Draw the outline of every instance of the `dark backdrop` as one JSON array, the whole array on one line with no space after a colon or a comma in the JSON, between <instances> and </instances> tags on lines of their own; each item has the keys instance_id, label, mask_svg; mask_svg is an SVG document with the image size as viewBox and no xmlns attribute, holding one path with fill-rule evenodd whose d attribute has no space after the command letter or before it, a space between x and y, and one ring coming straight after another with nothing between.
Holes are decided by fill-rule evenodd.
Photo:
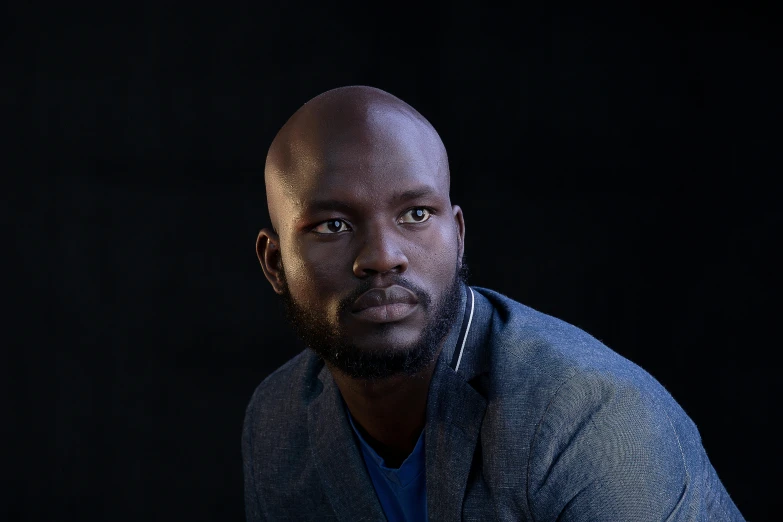
<instances>
[{"instance_id":1,"label":"dark backdrop","mask_svg":"<svg viewBox=\"0 0 783 522\"><path fill-rule=\"evenodd\" d=\"M6 309L4 422L8 453L2 487L9 520L238 520L243 518L240 435L245 405L258 382L299 350L254 256L254 236L267 222L262 172L266 149L277 130L305 100L331 87L365 83L390 91L417 107L439 130L451 157L453 200L465 209L472 284L489 287L583 328L660 379L699 426L707 452L730 494L749 520L771 519L777 500L767 469L777 460L772 426L780 408L770 356L780 345L778 295L772 286L781 217L779 195L774 189L781 106L773 17L759 8L699 4L564 8L520 7L515 11L454 5L426 11L421 4L356 5L352 10L282 5L183 4L177 8L137 1L124 7L7 6L2 14L0 90L3 128Z\"/></svg>"}]
</instances>

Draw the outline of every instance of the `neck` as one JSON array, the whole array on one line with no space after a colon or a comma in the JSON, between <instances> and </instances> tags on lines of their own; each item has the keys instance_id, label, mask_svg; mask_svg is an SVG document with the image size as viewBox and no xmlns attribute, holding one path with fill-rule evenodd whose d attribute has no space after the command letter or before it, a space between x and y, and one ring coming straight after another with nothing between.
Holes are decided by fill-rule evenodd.
<instances>
[{"instance_id":1,"label":"neck","mask_svg":"<svg viewBox=\"0 0 783 522\"><path fill-rule=\"evenodd\" d=\"M386 379L369 381L354 379L330 367L334 379L349 409L355 425L367 442L384 460L387 467L398 467L412 451L426 422L426 409L429 387L440 352L440 348L433 363L423 371L413 376L393 376Z\"/></svg>"}]
</instances>

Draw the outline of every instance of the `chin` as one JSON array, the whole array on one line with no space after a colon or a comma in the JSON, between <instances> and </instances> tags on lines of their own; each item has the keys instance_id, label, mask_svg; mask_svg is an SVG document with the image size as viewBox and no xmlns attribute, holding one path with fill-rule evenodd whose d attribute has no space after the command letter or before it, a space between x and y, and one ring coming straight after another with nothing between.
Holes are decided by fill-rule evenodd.
<instances>
[{"instance_id":1,"label":"chin","mask_svg":"<svg viewBox=\"0 0 783 522\"><path fill-rule=\"evenodd\" d=\"M350 328L343 330L346 341L360 350L366 350L375 352L388 351L404 351L420 344L424 336L423 332L424 326L417 321L409 321L404 321L384 323L355 324Z\"/></svg>"}]
</instances>

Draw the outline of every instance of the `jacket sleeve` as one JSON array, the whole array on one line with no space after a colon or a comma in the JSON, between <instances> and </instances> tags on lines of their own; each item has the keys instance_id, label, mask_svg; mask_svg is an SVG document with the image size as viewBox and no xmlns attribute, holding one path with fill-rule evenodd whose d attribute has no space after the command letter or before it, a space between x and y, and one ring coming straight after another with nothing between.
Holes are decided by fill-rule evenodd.
<instances>
[{"instance_id":1,"label":"jacket sleeve","mask_svg":"<svg viewBox=\"0 0 783 522\"><path fill-rule=\"evenodd\" d=\"M528 504L536 521L613 521L622 520L659 521L700 520L737 521L744 520L721 483L707 457L696 427L668 393L646 373L622 376L610 376L597 372L580 372L562 384L548 406L536 430L528 464Z\"/></svg>"},{"instance_id":2,"label":"jacket sleeve","mask_svg":"<svg viewBox=\"0 0 783 522\"><path fill-rule=\"evenodd\" d=\"M253 441L252 402L248 408L245 417L242 436L242 453L244 477L244 493L246 517L247 522L260 522L267 519L263 514L262 507L255 481L255 469L256 463L254 460Z\"/></svg>"}]
</instances>

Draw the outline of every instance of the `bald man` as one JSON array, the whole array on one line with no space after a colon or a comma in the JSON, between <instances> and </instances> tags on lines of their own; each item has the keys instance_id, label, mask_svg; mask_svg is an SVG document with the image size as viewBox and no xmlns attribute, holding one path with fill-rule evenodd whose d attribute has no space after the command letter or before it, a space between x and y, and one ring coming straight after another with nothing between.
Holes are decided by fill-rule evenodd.
<instances>
[{"instance_id":1,"label":"bald man","mask_svg":"<svg viewBox=\"0 0 783 522\"><path fill-rule=\"evenodd\" d=\"M264 172L272 227L260 231L255 248L265 276L284 304L292 325L308 347L258 385L247 409L242 440L247 520L441 521L474 520L586 521L743 520L706 456L696 427L670 395L649 374L574 326L540 313L491 290L466 285L464 255L465 222L461 208L451 203L449 163L443 143L430 123L405 102L379 89L355 86L330 90L305 103L286 123L271 143Z\"/></svg>"}]
</instances>

